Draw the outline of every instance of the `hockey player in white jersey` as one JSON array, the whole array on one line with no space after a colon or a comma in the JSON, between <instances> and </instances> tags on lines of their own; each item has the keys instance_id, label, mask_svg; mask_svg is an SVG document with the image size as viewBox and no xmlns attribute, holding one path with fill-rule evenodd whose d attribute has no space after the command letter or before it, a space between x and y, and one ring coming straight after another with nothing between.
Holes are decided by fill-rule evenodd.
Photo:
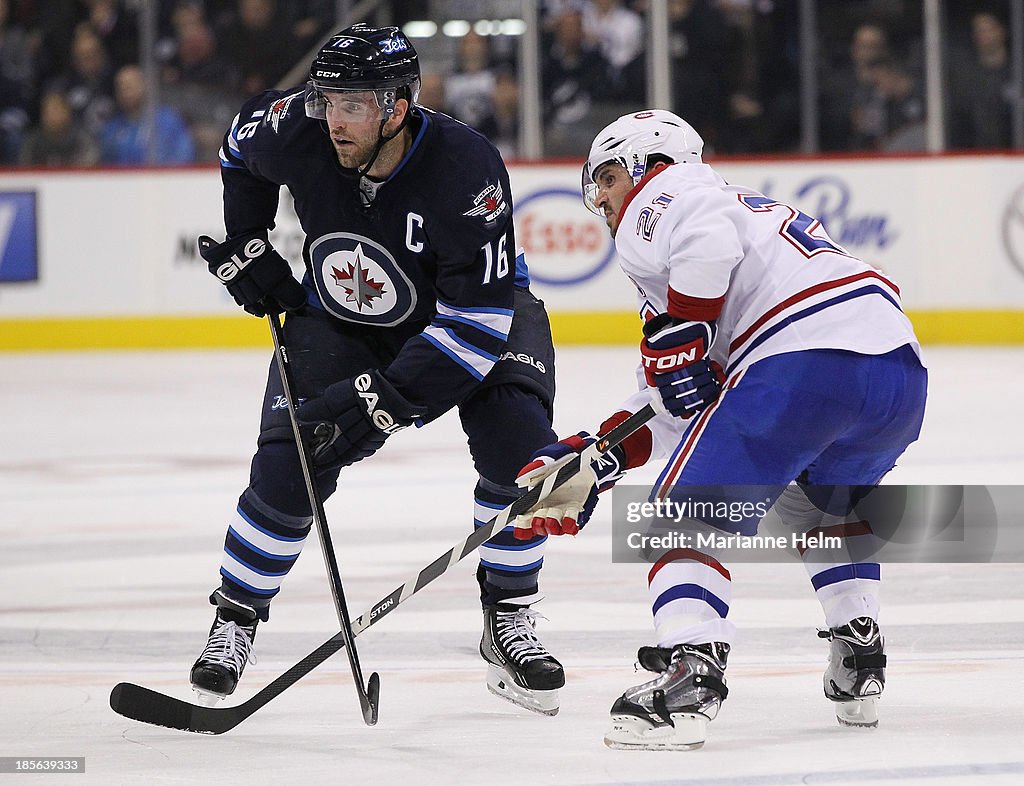
<instances>
[{"instance_id":1,"label":"hockey player in white jersey","mask_svg":"<svg viewBox=\"0 0 1024 786\"><path fill-rule=\"evenodd\" d=\"M635 285L643 328L638 392L596 430L599 436L653 399L664 411L637 433L517 521L523 536L575 534L591 515L599 492L611 487L626 470L669 455L650 497L668 500L676 488L715 485L773 486L776 509L788 525L815 524L834 511L813 497L825 485L874 487L921 432L928 379L912 327L901 309L898 289L890 278L833 243L817 219L751 189L731 185L702 160L703 141L691 126L669 111L647 110L621 117L597 134L582 173L586 206L604 218L614 238L622 269ZM638 661L656 677L625 692L614 704L606 744L614 748L681 749L700 747L727 693L724 672L735 629L728 617L732 579L713 548L682 548L660 554L648 575L657 645L640 649ZM806 562L812 584L823 607L830 653L823 686L841 724L877 726L876 701L885 684L884 643L877 625L880 565L846 558L827 564ZM520 486L536 485L595 439L582 432L538 451L519 474ZM853 539L864 533L842 523L852 501L828 522L831 535ZM760 519L752 518L739 527L740 534L754 534Z\"/></svg>"}]
</instances>

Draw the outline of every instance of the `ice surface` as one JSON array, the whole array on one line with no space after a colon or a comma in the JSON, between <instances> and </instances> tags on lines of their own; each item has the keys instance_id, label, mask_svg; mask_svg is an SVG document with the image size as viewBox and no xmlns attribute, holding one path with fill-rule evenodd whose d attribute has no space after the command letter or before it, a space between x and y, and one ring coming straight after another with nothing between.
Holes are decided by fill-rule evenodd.
<instances>
[{"instance_id":1,"label":"ice surface","mask_svg":"<svg viewBox=\"0 0 1024 786\"><path fill-rule=\"evenodd\" d=\"M651 641L645 566L610 564L610 506L604 505L581 537L550 540L543 578L542 638L568 668L561 713L553 718L532 715L488 694L476 648L481 628L471 558L358 638L363 670L381 673L381 723L363 726L344 655L336 656L227 735L208 737L145 726L113 714L106 701L114 683L129 680L191 700L186 674L203 644L212 615L204 598L216 584L224 526L247 477L268 357L264 351L34 354L0 356L0 756L86 756L86 773L74 783L302 782L366 784L646 784L951 783L1018 784L1024 777L1024 567L1017 565L894 565L884 567L882 625L888 641L889 677L878 730L840 728L820 690L826 645L815 636L821 613L800 565L734 565L733 617L741 629L728 672L731 693L704 749L683 754L609 751L601 742L613 698L642 677L632 670L637 647ZM474 478L457 418L448 416L424 430L398 434L379 455L347 471L327 510L353 617L465 535ZM1019 484L1024 475L1020 405L1024 384L1024 351L1011 349L930 349L931 392L924 434L889 478L892 483ZM249 667L237 695L244 700L338 629L321 560L313 537L256 639L258 663ZM561 349L556 426L560 433L593 427L631 390L632 349Z\"/></svg>"}]
</instances>

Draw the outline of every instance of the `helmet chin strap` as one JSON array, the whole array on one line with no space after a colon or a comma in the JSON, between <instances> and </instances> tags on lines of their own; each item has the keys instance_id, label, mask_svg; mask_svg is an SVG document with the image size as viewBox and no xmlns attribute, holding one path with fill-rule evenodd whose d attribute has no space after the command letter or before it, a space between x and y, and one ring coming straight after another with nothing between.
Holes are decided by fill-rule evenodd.
<instances>
[{"instance_id":1,"label":"helmet chin strap","mask_svg":"<svg viewBox=\"0 0 1024 786\"><path fill-rule=\"evenodd\" d=\"M389 136L385 136L384 131L388 118L383 119L380 124L378 132L378 139L373 152L367 163L363 167L356 169L356 176L360 179L366 175L377 159L384 145L399 135L405 127L408 121L409 113L408 110L402 122L393 134Z\"/></svg>"},{"instance_id":2,"label":"helmet chin strap","mask_svg":"<svg viewBox=\"0 0 1024 786\"><path fill-rule=\"evenodd\" d=\"M378 140L370 157L364 165L353 170L339 165L342 172L358 181L365 177L376 161L385 144L398 136L407 127L412 110L411 106L407 111L401 123L394 133L385 137L384 128L389 118L382 119L378 131ZM321 126L329 136L330 130L325 121L321 121Z\"/></svg>"}]
</instances>

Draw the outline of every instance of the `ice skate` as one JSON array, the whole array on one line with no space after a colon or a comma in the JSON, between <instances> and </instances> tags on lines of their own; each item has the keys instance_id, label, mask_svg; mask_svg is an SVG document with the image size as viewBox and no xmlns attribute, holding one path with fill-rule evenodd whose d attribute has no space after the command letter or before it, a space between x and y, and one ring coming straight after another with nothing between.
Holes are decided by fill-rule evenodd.
<instances>
[{"instance_id":1,"label":"ice skate","mask_svg":"<svg viewBox=\"0 0 1024 786\"><path fill-rule=\"evenodd\" d=\"M837 719L841 725L867 727L876 727L878 723L877 702L884 688L886 659L884 652L884 640L875 621L868 617L859 617L842 626L819 632L818 636L830 641L830 660L823 679L825 696L833 702Z\"/></svg>"},{"instance_id":2,"label":"ice skate","mask_svg":"<svg viewBox=\"0 0 1024 786\"><path fill-rule=\"evenodd\" d=\"M199 703L205 706L212 706L234 692L246 664L255 660L251 654L258 620L254 609L230 599L217 590L211 598L218 607L205 649L192 668L190 677L193 690L197 693Z\"/></svg>"},{"instance_id":3,"label":"ice skate","mask_svg":"<svg viewBox=\"0 0 1024 786\"><path fill-rule=\"evenodd\" d=\"M521 707L545 715L556 715L559 708L558 691L564 684L564 671L561 665L545 648L536 635L536 620L540 615L526 606L500 604L483 606L484 626L480 647L481 656L488 662L487 687L491 692Z\"/></svg>"},{"instance_id":4,"label":"ice skate","mask_svg":"<svg viewBox=\"0 0 1024 786\"><path fill-rule=\"evenodd\" d=\"M612 727L605 736L605 743L609 748L631 750L688 750L702 747L706 739L708 723L715 718L728 693L723 676L730 648L728 644L715 642L706 644L681 644L672 648L642 647L638 653L639 662L645 669L660 674L655 679L629 689L614 704L611 710Z\"/></svg>"}]
</instances>

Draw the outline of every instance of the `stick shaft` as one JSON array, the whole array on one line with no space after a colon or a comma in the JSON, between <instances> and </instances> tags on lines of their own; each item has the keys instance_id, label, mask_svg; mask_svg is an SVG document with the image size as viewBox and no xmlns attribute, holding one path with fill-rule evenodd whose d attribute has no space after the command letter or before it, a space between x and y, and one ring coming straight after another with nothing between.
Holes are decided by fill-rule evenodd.
<instances>
[{"instance_id":1,"label":"stick shaft","mask_svg":"<svg viewBox=\"0 0 1024 786\"><path fill-rule=\"evenodd\" d=\"M314 522L318 532L335 606L364 717L369 726L376 722L377 710L375 698L370 696L364 682L358 655L354 645L354 634L333 543L328 526L322 498L317 484L312 456L303 438L296 413L295 390L290 369L290 363L283 337L283 329L278 315L271 313L268 317L275 348L275 354L304 479Z\"/></svg>"}]
</instances>

